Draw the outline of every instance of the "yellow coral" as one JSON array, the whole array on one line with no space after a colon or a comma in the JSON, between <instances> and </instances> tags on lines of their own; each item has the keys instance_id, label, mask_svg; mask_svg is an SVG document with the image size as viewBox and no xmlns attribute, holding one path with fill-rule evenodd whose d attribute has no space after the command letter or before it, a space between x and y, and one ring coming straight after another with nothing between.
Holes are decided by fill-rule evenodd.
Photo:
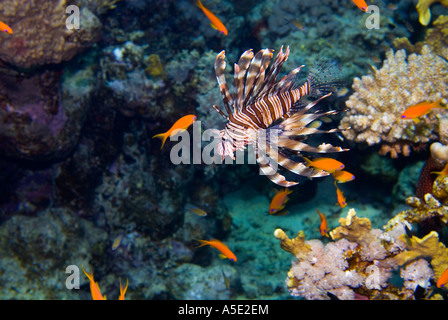
<instances>
[{"instance_id":1,"label":"yellow coral","mask_svg":"<svg viewBox=\"0 0 448 320\"><path fill-rule=\"evenodd\" d=\"M310 245L305 243L305 235L303 231L299 231L295 239L289 239L289 238L282 229L279 228L274 231L274 236L281 241L280 245L282 249L293 254L296 258L311 251Z\"/></svg>"},{"instance_id":2,"label":"yellow coral","mask_svg":"<svg viewBox=\"0 0 448 320\"><path fill-rule=\"evenodd\" d=\"M405 235L401 235L399 238L402 242L406 244L406 250L400 253L393 258L399 265L403 265L415 260L422 258L429 258L436 278L437 280L448 266L448 249L439 240L438 232L432 231L421 239L414 236L407 241L406 242Z\"/></svg>"},{"instance_id":3,"label":"yellow coral","mask_svg":"<svg viewBox=\"0 0 448 320\"><path fill-rule=\"evenodd\" d=\"M348 212L346 218L340 218L339 220L340 226L337 227L330 232L330 237L334 240L344 238L352 242L358 242L369 241L368 237L369 238L373 236L370 234L371 226L371 221L367 218L361 218L357 217L356 212L352 207Z\"/></svg>"},{"instance_id":4,"label":"yellow coral","mask_svg":"<svg viewBox=\"0 0 448 320\"><path fill-rule=\"evenodd\" d=\"M419 14L419 20L421 24L425 26L428 25L431 19L431 13L429 7L434 3L439 2L443 5L448 7L448 0L419 0L417 5L416 8Z\"/></svg>"}]
</instances>

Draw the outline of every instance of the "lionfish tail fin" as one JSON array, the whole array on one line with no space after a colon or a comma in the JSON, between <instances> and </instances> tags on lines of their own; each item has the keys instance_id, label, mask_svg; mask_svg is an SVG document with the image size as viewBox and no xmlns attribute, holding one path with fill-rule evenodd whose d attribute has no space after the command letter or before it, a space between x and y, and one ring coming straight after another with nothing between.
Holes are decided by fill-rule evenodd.
<instances>
[{"instance_id":1,"label":"lionfish tail fin","mask_svg":"<svg viewBox=\"0 0 448 320\"><path fill-rule=\"evenodd\" d=\"M337 89L343 86L344 82L342 76L342 72L336 60L331 60L319 59L312 67L309 74L308 79L310 86L310 95L313 97L321 97L330 93L335 93Z\"/></svg>"}]
</instances>

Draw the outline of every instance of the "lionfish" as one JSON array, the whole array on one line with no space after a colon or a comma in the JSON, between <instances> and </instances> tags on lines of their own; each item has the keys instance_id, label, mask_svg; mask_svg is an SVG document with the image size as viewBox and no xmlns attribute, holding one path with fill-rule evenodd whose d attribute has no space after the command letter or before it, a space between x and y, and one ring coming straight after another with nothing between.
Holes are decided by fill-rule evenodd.
<instances>
[{"instance_id":1,"label":"lionfish","mask_svg":"<svg viewBox=\"0 0 448 320\"><path fill-rule=\"evenodd\" d=\"M331 94L338 82L336 71L337 65L329 61L322 61L316 66L312 68L307 79L303 85L297 85L297 75L303 65L293 70L277 82L276 79L282 65L287 59L290 53L289 46L283 52L283 45L277 55L272 66L267 70L273 56L273 49L264 49L255 54L250 50L245 51L234 66L234 93L230 92L225 76L225 51L220 52L216 58L214 66L217 79L227 114L222 111L217 105L213 105L214 109L228 121L224 129L214 131L218 136L218 143L214 150L223 157L230 156L233 160L235 150L244 150L248 144L253 144L256 158L262 173L279 186L290 187L298 184L299 182L289 181L275 169L274 164L278 164L296 174L311 178L329 176L328 172L308 167L303 162L293 161L292 156L300 156L301 152L325 153L345 151L347 150L324 143L314 147L303 142L309 136L313 134L339 132L339 128L326 131L306 126L320 117L334 114L340 111L306 113L317 103ZM300 99L308 95L318 99L306 105Z\"/></svg>"}]
</instances>

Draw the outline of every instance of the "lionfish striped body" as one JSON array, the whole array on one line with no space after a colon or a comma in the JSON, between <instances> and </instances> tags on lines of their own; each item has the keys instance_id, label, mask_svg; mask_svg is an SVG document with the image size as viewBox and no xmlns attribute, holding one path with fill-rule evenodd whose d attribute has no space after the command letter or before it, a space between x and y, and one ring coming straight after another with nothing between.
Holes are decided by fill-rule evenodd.
<instances>
[{"instance_id":1,"label":"lionfish striped body","mask_svg":"<svg viewBox=\"0 0 448 320\"><path fill-rule=\"evenodd\" d=\"M247 144L254 144L256 157L262 171L266 176L278 185L289 187L299 183L287 181L284 176L277 172L273 164L276 163L296 174L309 177L317 177L328 176L327 172L305 166L303 162L297 162L291 159L288 154L298 155L302 152L312 152L323 153L344 151L344 149L324 143L317 147L311 146L302 142L309 135L320 133L327 133L341 131L337 129L327 131L305 127L310 123L322 116L337 113L333 111L318 113L305 113L322 99L331 94L335 80L328 71L329 65L320 65L318 69L311 71L309 77L303 85L297 86L295 79L302 66L295 69L278 81L276 79L282 65L287 59L289 55L289 46L284 52L282 47L276 57L272 66L267 70L273 55L273 50L267 49L261 50L254 56L252 50L245 51L234 66L234 91L232 95L225 80L225 51L219 53L215 61L215 70L227 115L217 106L213 106L218 113L228 121L224 129L216 132L222 140L216 147L217 153L223 157L230 156L233 160L235 150L243 150ZM299 100L306 95L312 95L320 98L304 107ZM280 123L273 125L278 119L282 119ZM324 76L319 76L320 71ZM260 142L262 136L265 139Z\"/></svg>"}]
</instances>

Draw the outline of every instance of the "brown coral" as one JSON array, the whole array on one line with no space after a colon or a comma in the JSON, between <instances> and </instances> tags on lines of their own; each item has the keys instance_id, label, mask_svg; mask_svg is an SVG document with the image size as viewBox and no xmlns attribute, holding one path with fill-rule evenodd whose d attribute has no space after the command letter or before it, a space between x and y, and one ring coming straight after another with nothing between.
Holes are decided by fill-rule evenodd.
<instances>
[{"instance_id":1,"label":"brown coral","mask_svg":"<svg viewBox=\"0 0 448 320\"><path fill-rule=\"evenodd\" d=\"M0 59L21 68L27 68L70 60L78 53L98 40L101 25L98 18L85 7L80 10L80 29L68 29L66 25L66 19L70 16L65 12L68 5L65 0L55 1L48 1L8 0L3 0L0 12L3 21L9 25L14 30L13 34L3 37L0 43Z\"/></svg>"}]
</instances>

